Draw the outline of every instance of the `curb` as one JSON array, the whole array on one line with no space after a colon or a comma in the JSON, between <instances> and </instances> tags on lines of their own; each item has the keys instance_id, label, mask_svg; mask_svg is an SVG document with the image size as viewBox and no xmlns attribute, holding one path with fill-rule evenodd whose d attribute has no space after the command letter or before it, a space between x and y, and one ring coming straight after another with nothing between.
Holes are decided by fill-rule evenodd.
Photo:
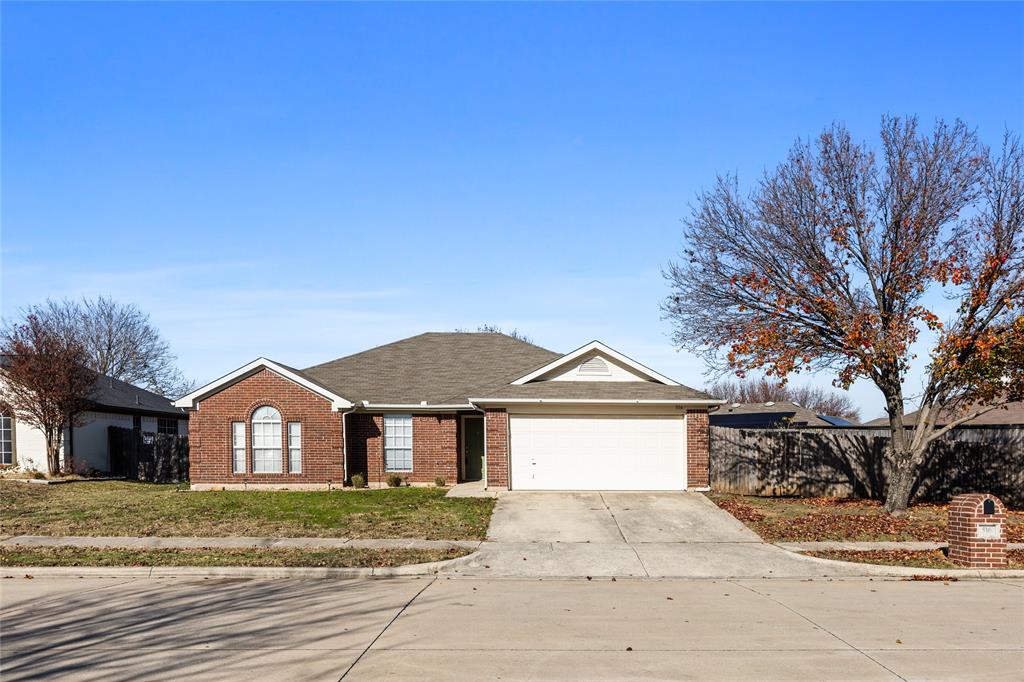
<instances>
[{"instance_id":1,"label":"curb","mask_svg":"<svg viewBox=\"0 0 1024 682\"><path fill-rule=\"evenodd\" d=\"M210 578L275 579L285 578L306 579L382 578L391 577L433 575L445 568L463 563L474 556L475 552L468 555L448 560L391 567L178 567L169 566L149 567L0 567L0 579L31 577L36 578Z\"/></svg>"},{"instance_id":2,"label":"curb","mask_svg":"<svg viewBox=\"0 0 1024 682\"><path fill-rule=\"evenodd\" d=\"M859 572L859 575L847 575L835 577L896 577L931 576L940 577L945 576L964 579L983 579L1002 578L1017 579L1024 578L1024 570L1016 569L958 569L920 568L856 562L828 559L806 555L783 547L778 547L800 560L826 567L841 567L848 570Z\"/></svg>"}]
</instances>

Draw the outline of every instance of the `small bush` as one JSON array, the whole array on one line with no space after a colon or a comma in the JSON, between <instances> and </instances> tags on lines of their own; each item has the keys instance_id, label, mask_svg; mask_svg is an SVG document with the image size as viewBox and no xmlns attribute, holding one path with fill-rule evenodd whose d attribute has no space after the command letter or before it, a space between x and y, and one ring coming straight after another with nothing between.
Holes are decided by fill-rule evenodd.
<instances>
[{"instance_id":1,"label":"small bush","mask_svg":"<svg viewBox=\"0 0 1024 682\"><path fill-rule=\"evenodd\" d=\"M365 488L367 484L366 479L364 475L360 473L356 473L351 476L351 483L354 488Z\"/></svg>"},{"instance_id":2,"label":"small bush","mask_svg":"<svg viewBox=\"0 0 1024 682\"><path fill-rule=\"evenodd\" d=\"M43 472L38 470L30 470L26 472L27 478L36 479L45 479L47 475Z\"/></svg>"},{"instance_id":3,"label":"small bush","mask_svg":"<svg viewBox=\"0 0 1024 682\"><path fill-rule=\"evenodd\" d=\"M387 476L386 482L388 486L394 488L401 487L403 484L403 480L401 476L397 474L391 474Z\"/></svg>"},{"instance_id":4,"label":"small bush","mask_svg":"<svg viewBox=\"0 0 1024 682\"><path fill-rule=\"evenodd\" d=\"M446 479L442 476L436 476L434 480L435 486L440 488L441 487L446 487Z\"/></svg>"}]
</instances>

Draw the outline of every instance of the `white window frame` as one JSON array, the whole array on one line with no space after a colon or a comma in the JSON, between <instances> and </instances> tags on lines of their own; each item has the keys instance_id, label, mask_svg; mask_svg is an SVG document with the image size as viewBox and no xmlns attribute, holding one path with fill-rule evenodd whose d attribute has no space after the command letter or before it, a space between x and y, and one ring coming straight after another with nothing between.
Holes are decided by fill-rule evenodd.
<instances>
[{"instance_id":1,"label":"white window frame","mask_svg":"<svg viewBox=\"0 0 1024 682\"><path fill-rule=\"evenodd\" d=\"M409 414L385 414L383 420L384 462L386 472L413 472L413 416ZM401 454L401 461L395 461L398 454Z\"/></svg>"},{"instance_id":2,"label":"white window frame","mask_svg":"<svg viewBox=\"0 0 1024 682\"><path fill-rule=\"evenodd\" d=\"M282 474L282 446L283 442L282 431L282 420L280 412L274 407L265 405L254 410L250 420L252 432L252 474Z\"/></svg>"},{"instance_id":3,"label":"white window frame","mask_svg":"<svg viewBox=\"0 0 1024 682\"><path fill-rule=\"evenodd\" d=\"M288 468L290 474L302 474L302 422L294 421L287 422Z\"/></svg>"},{"instance_id":4,"label":"white window frame","mask_svg":"<svg viewBox=\"0 0 1024 682\"><path fill-rule=\"evenodd\" d=\"M247 473L247 465L246 458L247 450L246 445L245 422L241 421L234 421L231 423L232 451L232 472L235 474L243 474Z\"/></svg>"},{"instance_id":5,"label":"white window frame","mask_svg":"<svg viewBox=\"0 0 1024 682\"><path fill-rule=\"evenodd\" d=\"M0 466L11 467L15 465L17 461L16 456L15 431L15 419L13 413L0 413ZM10 461L4 461L4 457L9 455Z\"/></svg>"}]
</instances>

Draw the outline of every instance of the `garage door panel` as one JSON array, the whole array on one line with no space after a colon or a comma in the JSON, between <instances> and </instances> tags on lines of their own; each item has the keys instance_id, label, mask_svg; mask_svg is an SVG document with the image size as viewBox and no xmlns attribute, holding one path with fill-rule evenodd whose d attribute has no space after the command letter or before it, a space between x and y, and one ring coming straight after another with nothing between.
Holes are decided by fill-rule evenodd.
<instances>
[{"instance_id":1,"label":"garage door panel","mask_svg":"<svg viewBox=\"0 0 1024 682\"><path fill-rule=\"evenodd\" d=\"M510 419L512 488L531 490L682 490L685 486L685 430L683 417L655 416L564 416L512 415Z\"/></svg>"}]
</instances>

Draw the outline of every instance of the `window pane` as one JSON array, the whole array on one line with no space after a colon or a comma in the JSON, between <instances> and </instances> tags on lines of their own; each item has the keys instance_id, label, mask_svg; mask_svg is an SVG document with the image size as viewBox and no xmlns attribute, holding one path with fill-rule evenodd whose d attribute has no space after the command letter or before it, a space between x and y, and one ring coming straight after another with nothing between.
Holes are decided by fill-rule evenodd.
<instances>
[{"instance_id":1,"label":"window pane","mask_svg":"<svg viewBox=\"0 0 1024 682\"><path fill-rule=\"evenodd\" d=\"M297 422L288 422L289 472L294 473L301 473L301 423Z\"/></svg>"},{"instance_id":2,"label":"window pane","mask_svg":"<svg viewBox=\"0 0 1024 682\"><path fill-rule=\"evenodd\" d=\"M232 429L233 467L233 472L237 474L242 474L246 473L246 464L245 457L246 453L245 442L245 426L244 422L232 422Z\"/></svg>"},{"instance_id":3,"label":"window pane","mask_svg":"<svg viewBox=\"0 0 1024 682\"><path fill-rule=\"evenodd\" d=\"M13 421L10 415L5 414L0 416L0 464L9 465L13 464Z\"/></svg>"},{"instance_id":4,"label":"window pane","mask_svg":"<svg viewBox=\"0 0 1024 682\"><path fill-rule=\"evenodd\" d=\"M412 471L412 415L384 415L384 431L385 469L395 471Z\"/></svg>"}]
</instances>

